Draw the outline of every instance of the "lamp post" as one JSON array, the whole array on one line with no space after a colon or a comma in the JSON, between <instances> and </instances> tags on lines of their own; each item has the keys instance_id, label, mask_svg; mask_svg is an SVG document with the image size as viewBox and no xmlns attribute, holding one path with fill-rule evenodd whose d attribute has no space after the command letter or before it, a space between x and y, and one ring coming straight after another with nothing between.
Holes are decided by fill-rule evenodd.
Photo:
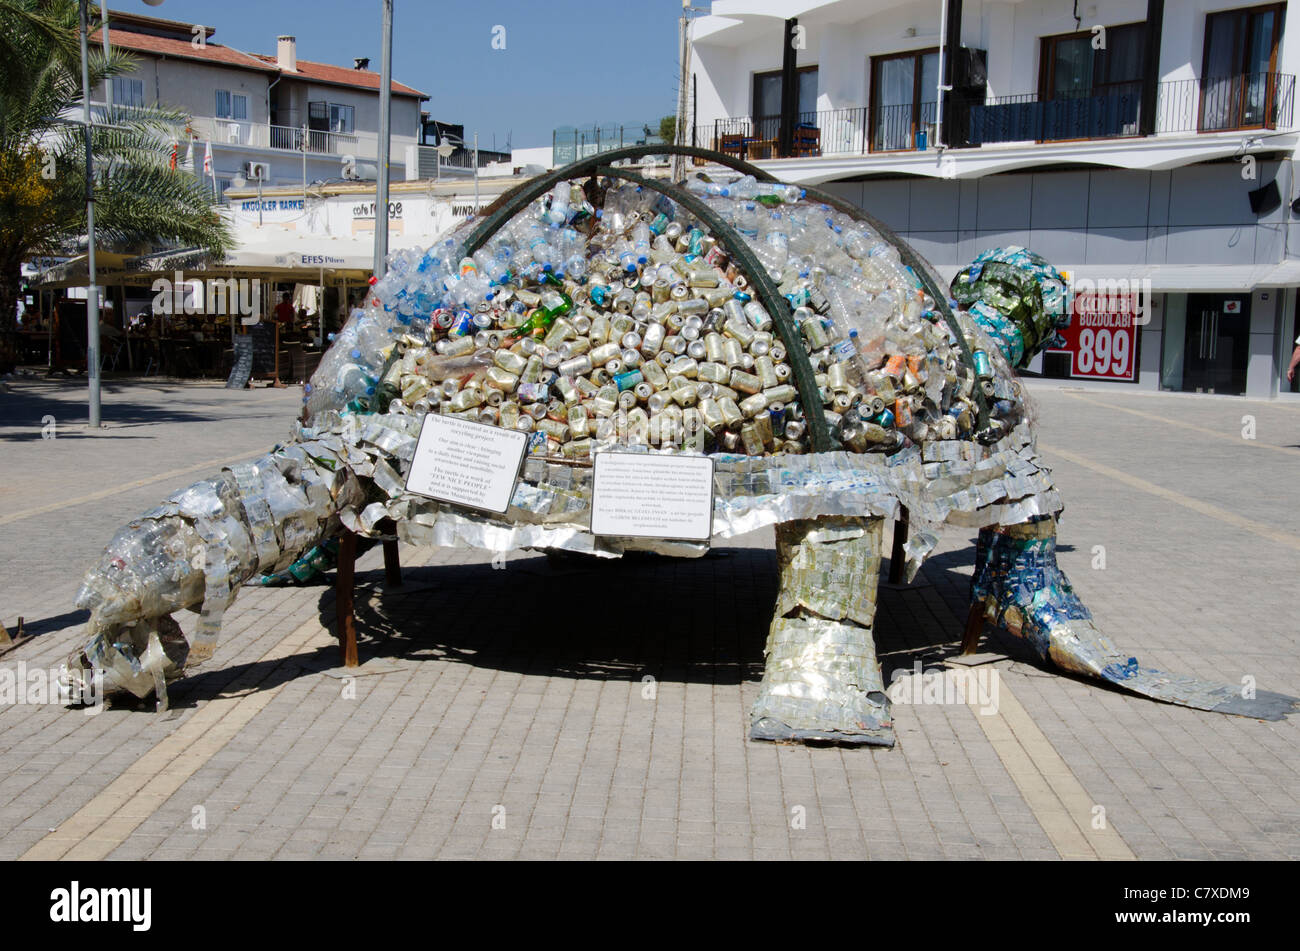
<instances>
[{"instance_id":1,"label":"lamp post","mask_svg":"<svg viewBox=\"0 0 1300 951\"><path fill-rule=\"evenodd\" d=\"M682 14L679 20L679 79L678 98L676 110L674 136L675 144L686 145L686 129L688 110L688 96L687 91L691 73L691 33L692 19L691 14L709 12L702 9L691 6L691 0L682 0ZM685 176L685 155L673 155L671 164L673 181L682 181Z\"/></svg>"},{"instance_id":2,"label":"lamp post","mask_svg":"<svg viewBox=\"0 0 1300 951\"><path fill-rule=\"evenodd\" d=\"M105 61L108 61L110 54L109 21L108 0L100 0L101 30L101 35ZM107 110L111 114L114 102L111 78L105 78L105 99Z\"/></svg>"},{"instance_id":3,"label":"lamp post","mask_svg":"<svg viewBox=\"0 0 1300 951\"><path fill-rule=\"evenodd\" d=\"M84 111L85 155L85 177L88 279L86 312L87 326L87 373L89 393L89 427L96 428L101 427L99 317L100 313L96 271L92 143L91 126L92 122L88 62L88 0L79 0L81 75Z\"/></svg>"},{"instance_id":4,"label":"lamp post","mask_svg":"<svg viewBox=\"0 0 1300 951\"><path fill-rule=\"evenodd\" d=\"M390 152L391 57L393 4L392 0L382 0L383 16L383 28L381 48L380 104L379 131L379 167L377 173L377 192L373 272L374 278L382 278L385 273L385 264L388 251L388 183Z\"/></svg>"},{"instance_id":5,"label":"lamp post","mask_svg":"<svg viewBox=\"0 0 1300 951\"><path fill-rule=\"evenodd\" d=\"M438 136L438 143L435 147L435 182L440 181L441 161L446 159L455 151L455 147L451 144L442 142L441 136Z\"/></svg>"}]
</instances>

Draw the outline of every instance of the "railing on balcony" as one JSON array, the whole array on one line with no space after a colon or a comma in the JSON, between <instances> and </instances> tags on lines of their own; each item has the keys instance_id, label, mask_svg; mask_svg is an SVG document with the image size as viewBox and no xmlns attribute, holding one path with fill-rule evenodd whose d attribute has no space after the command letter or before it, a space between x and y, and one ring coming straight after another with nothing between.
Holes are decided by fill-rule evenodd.
<instances>
[{"instance_id":1,"label":"railing on balcony","mask_svg":"<svg viewBox=\"0 0 1300 951\"><path fill-rule=\"evenodd\" d=\"M865 152L868 139L868 110L863 107L848 107L840 109L798 113L791 135L791 156L802 157L835 154L851 154ZM695 126L689 141L750 160L778 157L780 138L780 116L772 115L755 117L733 117Z\"/></svg>"},{"instance_id":2,"label":"railing on balcony","mask_svg":"<svg viewBox=\"0 0 1300 951\"><path fill-rule=\"evenodd\" d=\"M446 158L439 157L435 146L427 145L418 145L417 150L418 173L420 178L436 178L442 171L456 169L472 171L475 167L475 153L473 148L458 147ZM511 162L512 153L481 149L478 152L478 167L482 168L496 162Z\"/></svg>"},{"instance_id":3,"label":"railing on balcony","mask_svg":"<svg viewBox=\"0 0 1300 951\"><path fill-rule=\"evenodd\" d=\"M871 151L896 151L925 149L934 142L934 129L937 118L937 102L912 103L876 107L872 120Z\"/></svg>"},{"instance_id":4,"label":"railing on balcony","mask_svg":"<svg viewBox=\"0 0 1300 951\"><path fill-rule=\"evenodd\" d=\"M1140 135L1139 113L1142 99L1142 83L1117 84L1097 93L1078 93L1044 100L1034 95L1002 97L981 102L956 100L954 104L967 115L968 143L975 146L987 143L1019 141L1038 141L1045 142L1122 137Z\"/></svg>"},{"instance_id":5,"label":"railing on balcony","mask_svg":"<svg viewBox=\"0 0 1300 951\"><path fill-rule=\"evenodd\" d=\"M1034 94L972 100L955 97L948 102L951 142L974 146L1007 142L1057 142L1142 136L1142 83L1115 84L1082 94L1042 99ZM1259 128L1284 129L1292 128L1296 79L1292 75L1267 73L1204 80L1190 79L1158 84L1154 133L1219 132ZM933 146L937 107L934 102L879 107L854 107L798 114L789 157L826 156L923 149ZM713 120L693 126L691 141L750 160L780 157L780 121L778 116L740 116Z\"/></svg>"},{"instance_id":6,"label":"railing on balcony","mask_svg":"<svg viewBox=\"0 0 1300 951\"><path fill-rule=\"evenodd\" d=\"M269 148L296 151L333 155L356 155L363 152L369 155L377 144L377 137L365 136L355 133L346 133L273 125L265 126Z\"/></svg>"},{"instance_id":7,"label":"railing on balcony","mask_svg":"<svg viewBox=\"0 0 1300 951\"><path fill-rule=\"evenodd\" d=\"M1289 128L1292 122L1295 76L1276 73L1254 73L1204 80L1187 80L1161 84L1161 98L1169 100L1175 114L1194 118L1195 124L1161 131L1200 131L1205 132L1260 128Z\"/></svg>"},{"instance_id":8,"label":"railing on balcony","mask_svg":"<svg viewBox=\"0 0 1300 951\"><path fill-rule=\"evenodd\" d=\"M235 145L298 152L305 148L308 154L341 156L351 155L372 160L378 153L378 136L372 133L348 133L317 130L229 119L204 117L191 120L190 130L201 141L211 141L215 144ZM393 143L394 154L412 142L413 138L394 135Z\"/></svg>"},{"instance_id":9,"label":"railing on balcony","mask_svg":"<svg viewBox=\"0 0 1300 951\"><path fill-rule=\"evenodd\" d=\"M1033 95L1008 97L956 104L968 112L969 145L1021 141L1045 142L1141 136L1142 84L1136 82L1112 86L1087 95L1059 96L1044 101ZM1235 131L1244 129L1289 127L1292 122L1295 76L1274 73L1238 75L1221 79L1172 81L1159 84L1156 100L1155 133Z\"/></svg>"},{"instance_id":10,"label":"railing on balcony","mask_svg":"<svg viewBox=\"0 0 1300 951\"><path fill-rule=\"evenodd\" d=\"M658 128L645 123L594 125L580 128L563 127L553 131L553 164L559 166L603 152L635 145L656 145L665 142L658 133Z\"/></svg>"}]
</instances>

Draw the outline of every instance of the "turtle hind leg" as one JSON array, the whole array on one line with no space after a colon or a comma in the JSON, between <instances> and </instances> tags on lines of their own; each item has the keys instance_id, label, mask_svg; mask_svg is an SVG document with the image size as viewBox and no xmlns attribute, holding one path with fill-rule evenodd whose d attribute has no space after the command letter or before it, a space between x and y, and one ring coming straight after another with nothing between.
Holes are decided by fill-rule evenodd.
<instances>
[{"instance_id":1,"label":"turtle hind leg","mask_svg":"<svg viewBox=\"0 0 1300 951\"><path fill-rule=\"evenodd\" d=\"M751 740L813 741L892 746L894 739L889 700L886 696L872 634L883 537L883 518L828 517L780 523L776 530L780 589L766 647L766 669L751 714Z\"/></svg>"},{"instance_id":2,"label":"turtle hind leg","mask_svg":"<svg viewBox=\"0 0 1300 951\"><path fill-rule=\"evenodd\" d=\"M980 530L971 595L974 608L982 605L984 618L1031 646L1040 658L1066 671L1102 681L1143 696L1189 708L1278 721L1295 710L1300 700L1283 694L1206 681L1140 666L1136 658L1119 650L1095 624L1056 561L1056 518L1048 517L1032 522Z\"/></svg>"}]
</instances>

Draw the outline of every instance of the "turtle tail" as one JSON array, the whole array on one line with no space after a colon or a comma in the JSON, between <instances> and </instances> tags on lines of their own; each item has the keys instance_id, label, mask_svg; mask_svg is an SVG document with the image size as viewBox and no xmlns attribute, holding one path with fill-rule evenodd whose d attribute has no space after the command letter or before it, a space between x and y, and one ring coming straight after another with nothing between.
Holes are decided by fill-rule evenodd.
<instances>
[{"instance_id":1,"label":"turtle tail","mask_svg":"<svg viewBox=\"0 0 1300 951\"><path fill-rule=\"evenodd\" d=\"M1024 641L1043 659L1065 671L1105 682L1143 696L1196 709L1276 721L1297 709L1300 699L1251 687L1209 682L1140 665L1136 658L1118 649L1096 625L1056 561L1056 518L1049 516L1032 522L981 529L971 590L972 626L986 620Z\"/></svg>"}]
</instances>

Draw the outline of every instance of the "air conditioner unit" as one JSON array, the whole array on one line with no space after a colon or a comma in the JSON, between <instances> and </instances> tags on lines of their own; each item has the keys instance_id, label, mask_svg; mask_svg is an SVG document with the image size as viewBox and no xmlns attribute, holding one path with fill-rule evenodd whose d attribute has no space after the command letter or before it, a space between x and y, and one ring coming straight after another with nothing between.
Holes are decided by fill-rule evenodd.
<instances>
[{"instance_id":1,"label":"air conditioner unit","mask_svg":"<svg viewBox=\"0 0 1300 951\"><path fill-rule=\"evenodd\" d=\"M244 177L250 181L258 181L267 182L270 178L270 172L269 163L252 161L248 161L244 163Z\"/></svg>"},{"instance_id":2,"label":"air conditioner unit","mask_svg":"<svg viewBox=\"0 0 1300 951\"><path fill-rule=\"evenodd\" d=\"M365 181L378 180L378 168L376 164L358 162L354 155L342 155L341 160L341 172L343 179L351 181Z\"/></svg>"}]
</instances>

